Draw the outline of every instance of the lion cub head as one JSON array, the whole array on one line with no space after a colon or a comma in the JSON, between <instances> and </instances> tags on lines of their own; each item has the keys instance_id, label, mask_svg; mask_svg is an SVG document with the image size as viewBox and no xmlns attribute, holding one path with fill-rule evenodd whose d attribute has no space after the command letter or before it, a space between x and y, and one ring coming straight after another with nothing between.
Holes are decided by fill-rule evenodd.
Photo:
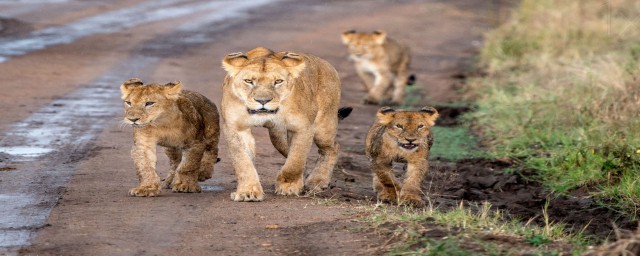
<instances>
[{"instance_id":1,"label":"lion cub head","mask_svg":"<svg viewBox=\"0 0 640 256\"><path fill-rule=\"evenodd\" d=\"M383 45L386 40L386 33L382 31L375 31L371 33L356 32L354 29L349 31L343 32L341 36L343 44L347 45L350 53L353 58L372 58L375 52L382 51Z\"/></svg>"},{"instance_id":2,"label":"lion cub head","mask_svg":"<svg viewBox=\"0 0 640 256\"><path fill-rule=\"evenodd\" d=\"M286 52L275 53L269 49L258 47L246 53L233 53L226 56L222 62L223 67L228 73L228 78L231 79L231 89L234 95L244 102L248 112L253 115L268 115L277 113L279 109L281 102L289 96L292 90L294 84L294 80L299 77L305 66L305 61L302 56L294 53Z\"/></svg>"},{"instance_id":3,"label":"lion cub head","mask_svg":"<svg viewBox=\"0 0 640 256\"><path fill-rule=\"evenodd\" d=\"M179 96L182 89L182 85L179 81L168 83L164 85L156 84L150 84L144 85L141 79L133 78L124 82L121 86L122 98L124 101L124 107L125 113L124 118L124 122L135 127L143 127L148 125L152 125L162 119L164 113L169 109L171 109L175 101Z\"/></svg>"},{"instance_id":4,"label":"lion cub head","mask_svg":"<svg viewBox=\"0 0 640 256\"><path fill-rule=\"evenodd\" d=\"M429 135L431 128L435 125L435 121L439 115L436 109L432 107L424 107L417 111L395 110L389 107L383 107L378 112L376 116L380 125L385 126L386 134L397 143L397 146L403 150L409 151L413 151L422 146L429 148L427 137Z\"/></svg>"}]
</instances>

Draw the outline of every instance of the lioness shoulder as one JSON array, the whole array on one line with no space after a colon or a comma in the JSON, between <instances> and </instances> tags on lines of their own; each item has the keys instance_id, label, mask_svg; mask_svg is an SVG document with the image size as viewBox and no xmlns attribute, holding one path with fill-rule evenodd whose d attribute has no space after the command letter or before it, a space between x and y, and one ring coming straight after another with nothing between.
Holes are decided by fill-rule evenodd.
<instances>
[{"instance_id":1,"label":"lioness shoulder","mask_svg":"<svg viewBox=\"0 0 640 256\"><path fill-rule=\"evenodd\" d=\"M421 207L425 205L421 197L421 184L428 170L428 158L430 149L433 142L433 137L431 129L439 115L436 109L429 107L425 107L417 111L397 110L387 107L383 107L377 112L375 120L367 135L365 145L365 152L372 164L372 169L374 173L373 186L380 201L404 203ZM397 180L392 170L392 163L399 160L406 161L407 165L405 178L403 182Z\"/></svg>"}]
</instances>

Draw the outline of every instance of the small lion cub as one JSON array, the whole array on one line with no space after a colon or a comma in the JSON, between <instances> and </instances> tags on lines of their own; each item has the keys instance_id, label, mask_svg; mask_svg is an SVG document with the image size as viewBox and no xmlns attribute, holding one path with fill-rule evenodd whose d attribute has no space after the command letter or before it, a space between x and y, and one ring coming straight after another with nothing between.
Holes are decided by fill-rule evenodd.
<instances>
[{"instance_id":1,"label":"small lion cub","mask_svg":"<svg viewBox=\"0 0 640 256\"><path fill-rule=\"evenodd\" d=\"M163 85L154 83L145 85L140 79L134 78L126 81L121 86L122 98L124 102L124 123L131 125L134 130L134 143L131 153L140 183L138 187L131 189L128 193L133 196L157 196L160 192L160 179L156 172L156 145L165 146L165 151L170 161L170 170L163 187L170 188L175 192L201 192L198 182L211 178L218 154L219 128L219 114L216 106L203 95L182 89L182 84L178 81Z\"/></svg>"},{"instance_id":2,"label":"small lion cub","mask_svg":"<svg viewBox=\"0 0 640 256\"><path fill-rule=\"evenodd\" d=\"M428 162L429 150L433 143L433 138L431 129L439 115L436 109L432 107L424 107L418 111L396 110L389 107L382 107L377 113L375 121L366 137L366 155L372 163L372 169L375 174L373 180L373 186L377 194L378 200L391 203L408 204L418 207L424 207L424 202L421 197L421 184L428 171ZM401 161L407 163L405 179L403 184L396 179L392 169L393 161Z\"/></svg>"},{"instance_id":3,"label":"small lion cub","mask_svg":"<svg viewBox=\"0 0 640 256\"><path fill-rule=\"evenodd\" d=\"M384 31L375 31L371 33L359 33L354 30L342 32L342 42L349 47L350 57L355 63L357 73L363 81L368 94L363 100L364 103L371 104L381 104L386 93L391 89L390 87L393 83L391 104L398 105L402 104L404 97L404 90L407 85L413 85L415 81L415 75L409 75L410 56L408 47L393 39L388 37Z\"/></svg>"}]
</instances>

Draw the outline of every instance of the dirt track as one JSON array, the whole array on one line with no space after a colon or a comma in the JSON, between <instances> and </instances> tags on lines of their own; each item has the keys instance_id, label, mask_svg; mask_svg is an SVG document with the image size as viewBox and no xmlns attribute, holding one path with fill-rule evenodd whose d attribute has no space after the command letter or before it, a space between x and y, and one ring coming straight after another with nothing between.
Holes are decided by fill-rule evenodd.
<instances>
[{"instance_id":1,"label":"dirt track","mask_svg":"<svg viewBox=\"0 0 640 256\"><path fill-rule=\"evenodd\" d=\"M25 231L28 246L18 251L26 254L77 255L224 255L289 254L316 255L376 254L382 239L366 232L355 232L361 225L353 220L359 208L373 197L367 163L362 151L364 137L378 107L361 105L362 87L347 56L346 48L340 43L339 33L348 29L365 30L382 29L411 46L413 54L412 70L423 89L423 104L432 104L458 99L453 76L472 54L497 7L484 3L467 4L462 1L357 1L291 1L277 2L249 10L249 14L229 18L222 22L203 23L194 29L176 29L202 17L203 13L149 22L114 32L86 36L69 43L51 46L11 58L0 64L0 76L5 88L0 96L2 146L29 142L11 142L15 129L47 126L49 121L74 127L66 141L50 142L58 146L53 152L26 160L4 153L0 154L0 192L4 195L28 195L31 201L5 208L5 212L20 211L14 218L34 218L28 225L18 227L3 222L2 231ZM270 144L266 131L256 128L257 164L267 196L262 203L236 203L229 200L229 193L235 190L235 181L224 143L220 144L222 155L212 179L202 183L204 192L197 194L177 194L165 189L159 198L135 198L127 196L128 189L135 186L137 182L129 152L132 130L120 126L118 84L131 77L139 77L146 81L166 82L180 79L188 89L198 91L219 103L223 73L219 61L228 53L249 50L259 45L278 50L308 52L328 60L340 73L343 84L343 105L353 106L355 110L339 127L339 139L343 150L331 189L323 196L337 199L283 197L273 194L275 175L285 161ZM100 4L69 1L48 8L49 19L37 14L43 10L20 14L20 32L10 32L14 36L144 2L111 0ZM71 111L73 119L49 120L44 114L43 121L30 121L24 126L17 125L38 114L61 113L79 97L73 93L85 87L93 88L104 95L88 103L104 114L89 118ZM157 168L163 177L167 169L166 158L161 154ZM74 136L87 130L91 132L86 143ZM0 252L17 252L20 246L5 246ZM308 166L312 166L316 157L314 150Z\"/></svg>"}]
</instances>

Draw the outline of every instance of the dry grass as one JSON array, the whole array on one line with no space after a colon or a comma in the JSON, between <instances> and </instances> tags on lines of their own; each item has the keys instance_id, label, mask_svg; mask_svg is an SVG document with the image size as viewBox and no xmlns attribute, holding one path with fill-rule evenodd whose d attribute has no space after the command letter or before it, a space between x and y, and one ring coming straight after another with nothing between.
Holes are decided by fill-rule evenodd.
<instances>
[{"instance_id":1,"label":"dry grass","mask_svg":"<svg viewBox=\"0 0 640 256\"><path fill-rule=\"evenodd\" d=\"M640 228L633 232L626 230L615 229L616 233L617 240L614 242L604 244L596 248L585 253L585 256L633 256L640 255Z\"/></svg>"}]
</instances>

